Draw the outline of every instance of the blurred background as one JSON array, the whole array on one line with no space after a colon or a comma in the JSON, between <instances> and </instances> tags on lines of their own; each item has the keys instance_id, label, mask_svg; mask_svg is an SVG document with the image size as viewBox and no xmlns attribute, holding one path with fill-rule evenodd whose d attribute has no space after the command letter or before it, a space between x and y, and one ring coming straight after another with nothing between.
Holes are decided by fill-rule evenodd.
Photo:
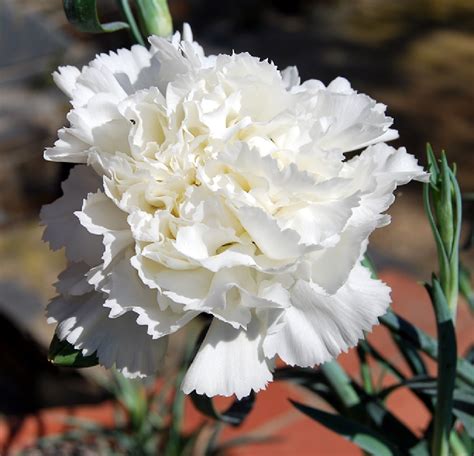
<instances>
[{"instance_id":1,"label":"blurred background","mask_svg":"<svg viewBox=\"0 0 474 456\"><path fill-rule=\"evenodd\" d=\"M176 29L180 29L183 22L191 22L196 38L208 53L247 51L254 55L274 61L281 68L296 64L303 80L313 78L328 83L337 76L347 77L356 89L387 105L401 138L392 145L404 145L424 163L425 142L429 141L437 152L445 148L450 160L457 162L462 192L474 192L474 2L469 0L251 0L228 2L217 0L168 0ZM60 183L68 174L68 166L45 162L42 157L44 147L52 145L69 109L67 98L52 84L51 72L59 65L84 65L98 52L129 46L130 38L127 32L93 35L77 32L67 23L60 0L0 0L0 413L18 417L46 407L99 402L111 394L101 386L101 372L93 371L82 374L57 369L46 362L45 350L54 329L45 325L44 308L54 292L52 285L64 264L63 252L52 253L41 240L42 229L37 222L40 206L61 196ZM389 227L376 231L371 242L372 255L378 267L402 270L418 280L427 279L435 267L436 251L423 211L420 185L414 183L398 192L396 202L390 211L394 220ZM98 0L102 21L117 20L118 12L114 1ZM473 267L472 256L463 260Z\"/></svg>"}]
</instances>

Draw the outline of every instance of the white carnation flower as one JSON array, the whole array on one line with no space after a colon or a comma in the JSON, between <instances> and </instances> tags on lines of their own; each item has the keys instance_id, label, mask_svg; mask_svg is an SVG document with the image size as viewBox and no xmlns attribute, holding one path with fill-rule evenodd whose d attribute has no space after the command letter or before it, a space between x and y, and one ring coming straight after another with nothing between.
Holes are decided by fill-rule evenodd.
<instances>
[{"instance_id":1,"label":"white carnation flower","mask_svg":"<svg viewBox=\"0 0 474 456\"><path fill-rule=\"evenodd\" d=\"M151 50L138 46L100 55L80 71L74 67L61 67L53 79L70 98L73 108L67 116L70 126L59 130L59 140L44 153L47 160L78 163L63 185L64 196L42 209L42 219L46 227L44 237L54 250L64 246L69 263L57 282L58 295L47 308L50 321L57 322L57 335L87 355L96 352L100 363L134 378L154 374L163 362L168 336L202 313L212 316L211 326L182 384L185 392L243 397L268 385L277 355L289 365L313 366L331 359L356 344L388 308L390 289L359 264L371 231L390 222L384 212L393 201L395 187L412 179L425 180L426 174L405 148L395 149L383 143L398 136L382 104L354 91L347 80L339 78L327 85L312 79L301 84L295 67L280 71L272 64L245 53L206 57L186 26L182 38L178 32L169 40L151 36ZM357 157L345 159L344 153L365 148Z\"/></svg>"}]
</instances>

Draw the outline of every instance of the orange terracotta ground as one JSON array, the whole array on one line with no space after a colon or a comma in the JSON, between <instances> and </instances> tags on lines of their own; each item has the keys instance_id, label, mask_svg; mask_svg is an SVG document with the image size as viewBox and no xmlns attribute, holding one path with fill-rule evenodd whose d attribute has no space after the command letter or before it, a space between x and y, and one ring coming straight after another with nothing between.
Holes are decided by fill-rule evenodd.
<instances>
[{"instance_id":1,"label":"orange terracotta ground","mask_svg":"<svg viewBox=\"0 0 474 456\"><path fill-rule=\"evenodd\" d=\"M265 440L265 442L237 447L229 452L233 456L322 455L357 455L361 453L353 445L302 415L288 403L289 398L313 405L324 407L315 397L296 387L282 383L273 383L264 391L258 394L254 409L243 425L236 429L227 427L221 437L221 442L245 435ZM17 422L0 421L0 454L13 454L18 450L32 444L38 436L60 433L64 428L64 415L98 421L108 426L112 426L114 422L114 406L110 401L94 406L49 409L33 416L28 416ZM387 271L381 276L392 288L393 306L394 310L432 335L435 335L435 324L430 302L427 294L424 288L405 275L397 271ZM416 432L420 432L426 424L428 419L427 413L408 390L399 390L390 397L388 404L393 412ZM468 346L474 342L473 319L464 303L460 304L457 328L459 353L464 353ZM392 362L399 364L402 370L407 370L402 361L386 330L379 325L368 338L381 351L389 356ZM203 418L188 401L185 412L185 430L192 430L202 423ZM354 377L358 379L358 364L355 350L338 358L341 363ZM429 367L435 375L435 364L429 360ZM226 402L224 398L216 403L222 407ZM387 376L383 383L394 381Z\"/></svg>"}]
</instances>

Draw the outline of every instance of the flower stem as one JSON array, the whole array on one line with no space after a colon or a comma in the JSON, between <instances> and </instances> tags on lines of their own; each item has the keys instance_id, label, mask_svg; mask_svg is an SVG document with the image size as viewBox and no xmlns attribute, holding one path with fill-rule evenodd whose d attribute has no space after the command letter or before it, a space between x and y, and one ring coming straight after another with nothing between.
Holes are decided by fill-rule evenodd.
<instances>
[{"instance_id":1,"label":"flower stem","mask_svg":"<svg viewBox=\"0 0 474 456\"><path fill-rule=\"evenodd\" d=\"M118 0L118 4L120 9L122 13L126 19L129 25L132 36L136 43L143 45L145 44L144 40L131 9L128 0Z\"/></svg>"},{"instance_id":2,"label":"flower stem","mask_svg":"<svg viewBox=\"0 0 474 456\"><path fill-rule=\"evenodd\" d=\"M356 405L360 402L359 396L351 384L351 380L350 379L337 361L331 361L323 364L320 369L339 397L346 408L350 408Z\"/></svg>"}]
</instances>

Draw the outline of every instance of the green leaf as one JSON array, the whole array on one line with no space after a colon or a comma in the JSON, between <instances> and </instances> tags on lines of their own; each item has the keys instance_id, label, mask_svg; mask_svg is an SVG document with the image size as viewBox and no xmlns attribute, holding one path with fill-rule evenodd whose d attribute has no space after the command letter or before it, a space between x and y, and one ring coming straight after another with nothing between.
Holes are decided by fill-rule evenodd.
<instances>
[{"instance_id":1,"label":"green leaf","mask_svg":"<svg viewBox=\"0 0 474 456\"><path fill-rule=\"evenodd\" d=\"M382 429L386 435L390 435L392 440L396 441L399 448L405 453L409 452L409 450L417 445L418 440L414 433L397 418L379 401L370 397L364 405L366 412L370 418L376 429Z\"/></svg>"},{"instance_id":2,"label":"green leaf","mask_svg":"<svg viewBox=\"0 0 474 456\"><path fill-rule=\"evenodd\" d=\"M118 3L121 10L122 14L126 19L130 28L131 35L135 42L141 45L145 45L143 37L134 16L128 0L118 0Z\"/></svg>"},{"instance_id":3,"label":"green leaf","mask_svg":"<svg viewBox=\"0 0 474 456\"><path fill-rule=\"evenodd\" d=\"M360 403L360 398L354 387L351 379L342 368L337 361L333 360L325 363L321 365L320 369L326 379L345 407L350 408Z\"/></svg>"},{"instance_id":4,"label":"green leaf","mask_svg":"<svg viewBox=\"0 0 474 456\"><path fill-rule=\"evenodd\" d=\"M389 386L382 390L377 393L377 397L384 399L389 395L401 387L406 387L415 391L422 391L431 395L435 392L436 388L436 379L432 377L425 375L420 375L403 381L399 383Z\"/></svg>"},{"instance_id":5,"label":"green leaf","mask_svg":"<svg viewBox=\"0 0 474 456\"><path fill-rule=\"evenodd\" d=\"M425 364L423 360L417 350L409 343L407 344L398 334L392 333L392 337L400 352L404 358L410 368L414 376L427 375L427 369Z\"/></svg>"},{"instance_id":6,"label":"green leaf","mask_svg":"<svg viewBox=\"0 0 474 456\"><path fill-rule=\"evenodd\" d=\"M48 357L49 361L58 366L79 368L95 366L99 363L98 359L95 353L85 357L80 350L74 348L70 343L65 340L61 341L55 334L49 348Z\"/></svg>"},{"instance_id":7,"label":"green leaf","mask_svg":"<svg viewBox=\"0 0 474 456\"><path fill-rule=\"evenodd\" d=\"M401 454L395 445L380 434L363 425L356 421L346 418L342 416L329 413L305 405L294 401L290 402L300 411L329 429L337 433L353 443L362 449L374 455L381 456L397 455Z\"/></svg>"},{"instance_id":8,"label":"green leaf","mask_svg":"<svg viewBox=\"0 0 474 456\"><path fill-rule=\"evenodd\" d=\"M395 377L399 380L404 380L405 376L396 366L387 359L379 352L366 340L361 340L358 344L365 346L367 353L371 355L377 362L382 368L389 372Z\"/></svg>"},{"instance_id":9,"label":"green leaf","mask_svg":"<svg viewBox=\"0 0 474 456\"><path fill-rule=\"evenodd\" d=\"M220 412L215 409L212 398L192 392L190 396L195 407L206 416L233 426L239 426L251 411L255 402L255 393L252 392L250 395L245 397L240 400L236 400L225 412Z\"/></svg>"},{"instance_id":10,"label":"green leaf","mask_svg":"<svg viewBox=\"0 0 474 456\"><path fill-rule=\"evenodd\" d=\"M458 409L454 409L453 412L455 416L459 419L463 425L467 433L471 439L474 439L474 415Z\"/></svg>"},{"instance_id":11,"label":"green leaf","mask_svg":"<svg viewBox=\"0 0 474 456\"><path fill-rule=\"evenodd\" d=\"M453 394L453 413L462 423L470 438L474 439L474 391L470 390L466 391L461 389L456 389Z\"/></svg>"},{"instance_id":12,"label":"green leaf","mask_svg":"<svg viewBox=\"0 0 474 456\"><path fill-rule=\"evenodd\" d=\"M471 312L474 312L474 292L471 285L471 274L468 268L461 263L460 265L459 278L459 288L460 292L464 297L469 305Z\"/></svg>"},{"instance_id":13,"label":"green leaf","mask_svg":"<svg viewBox=\"0 0 474 456\"><path fill-rule=\"evenodd\" d=\"M449 437L453 423L453 395L455 384L457 348L456 337L451 313L445 296L438 280L433 277L432 286L427 287L431 297L435 312L439 344L438 359L437 396L435 411L434 422L433 445L432 449L434 454L446 454L447 448L449 444Z\"/></svg>"},{"instance_id":14,"label":"green leaf","mask_svg":"<svg viewBox=\"0 0 474 456\"><path fill-rule=\"evenodd\" d=\"M114 32L123 29L128 29L129 25L124 22L112 22L103 24L99 21L96 3L96 0L63 0L63 7L68 21L81 31L83 32L94 33Z\"/></svg>"},{"instance_id":15,"label":"green leaf","mask_svg":"<svg viewBox=\"0 0 474 456\"><path fill-rule=\"evenodd\" d=\"M311 368L289 367L275 369L274 376L274 381L289 381L307 389L316 394L330 405L337 411L342 412L345 408L340 399L334 392L319 369L317 370Z\"/></svg>"},{"instance_id":16,"label":"green leaf","mask_svg":"<svg viewBox=\"0 0 474 456\"><path fill-rule=\"evenodd\" d=\"M357 347L357 352L359 360L360 368L360 374L362 381L363 386L365 391L369 394L373 392L374 388L371 372L371 369L368 363L368 355L370 351L367 346L368 345L360 342ZM366 341L361 341L362 342Z\"/></svg>"},{"instance_id":17,"label":"green leaf","mask_svg":"<svg viewBox=\"0 0 474 456\"><path fill-rule=\"evenodd\" d=\"M421 350L433 359L437 360L438 354L438 345L437 341L420 329L414 326L409 322L391 311L390 311L380 318L380 322L390 330L399 334L404 339L412 343L415 348ZM474 366L462 358L458 358L456 368L457 376L470 386L474 386Z\"/></svg>"}]
</instances>

